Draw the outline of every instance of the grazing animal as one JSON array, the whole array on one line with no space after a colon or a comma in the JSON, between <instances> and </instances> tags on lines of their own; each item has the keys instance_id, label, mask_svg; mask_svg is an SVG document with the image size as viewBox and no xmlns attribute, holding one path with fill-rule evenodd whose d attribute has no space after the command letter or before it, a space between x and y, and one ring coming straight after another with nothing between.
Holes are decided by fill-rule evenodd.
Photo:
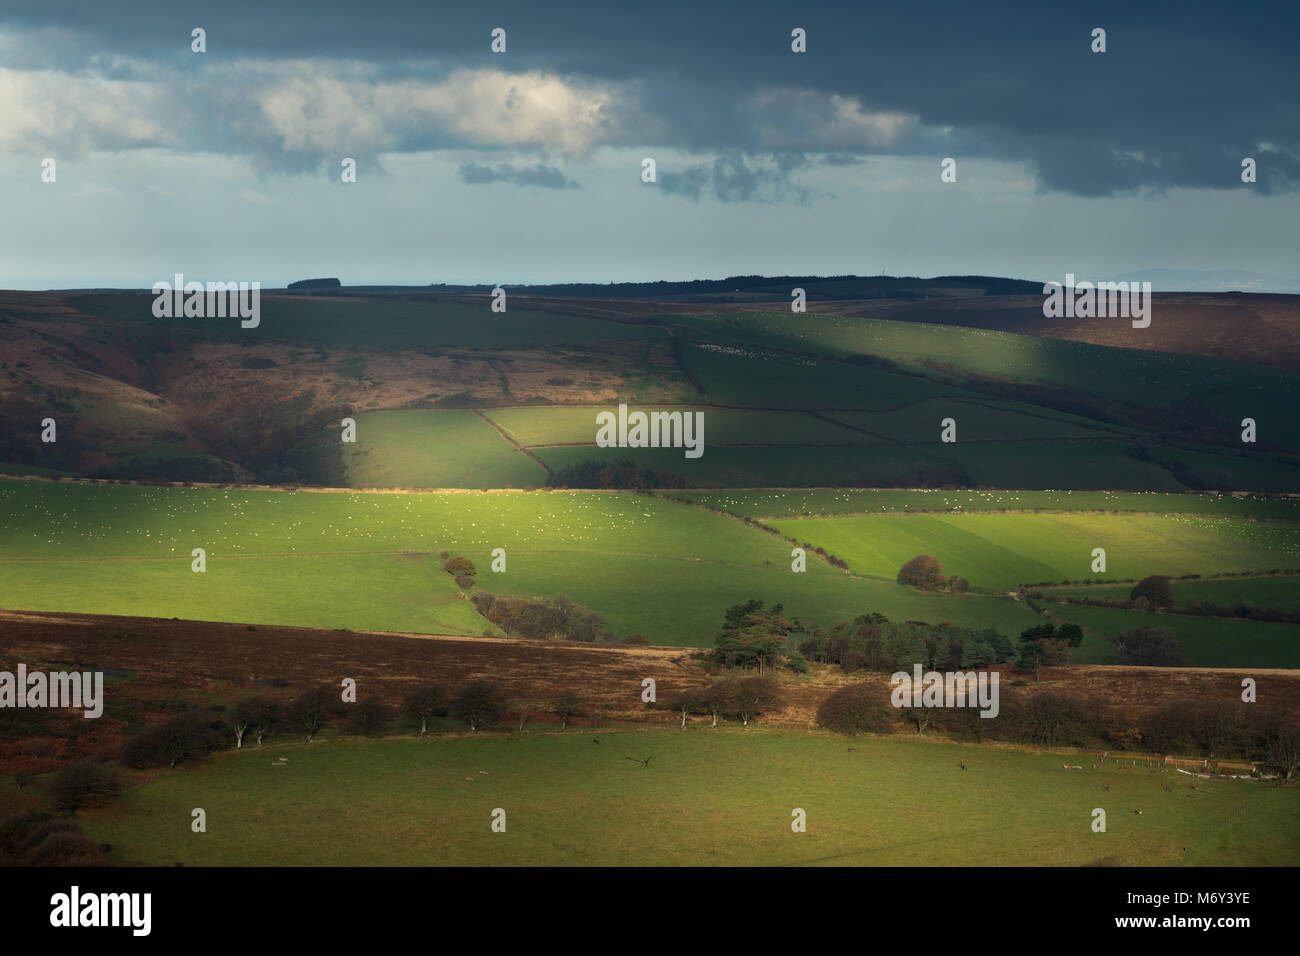
<instances>
[{"instance_id":1,"label":"grazing animal","mask_svg":"<svg viewBox=\"0 0 1300 956\"><path fill-rule=\"evenodd\" d=\"M1167 785L1163 783L1161 784L1163 791L1172 793L1174 791Z\"/></svg>"},{"instance_id":2,"label":"grazing animal","mask_svg":"<svg viewBox=\"0 0 1300 956\"><path fill-rule=\"evenodd\" d=\"M643 759L638 758L634 758L629 756L625 758L633 761L641 763L643 767L648 767L650 761L653 757L653 755Z\"/></svg>"},{"instance_id":3,"label":"grazing animal","mask_svg":"<svg viewBox=\"0 0 1300 956\"><path fill-rule=\"evenodd\" d=\"M1142 810L1138 809L1135 809L1131 812L1138 815L1142 815Z\"/></svg>"},{"instance_id":4,"label":"grazing animal","mask_svg":"<svg viewBox=\"0 0 1300 956\"><path fill-rule=\"evenodd\" d=\"M856 750L856 748L850 747L849 749L848 747L848 752L855 752Z\"/></svg>"},{"instance_id":5,"label":"grazing animal","mask_svg":"<svg viewBox=\"0 0 1300 956\"><path fill-rule=\"evenodd\" d=\"M967 767L963 760L959 764L959 766L962 771L966 771Z\"/></svg>"},{"instance_id":6,"label":"grazing animal","mask_svg":"<svg viewBox=\"0 0 1300 956\"><path fill-rule=\"evenodd\" d=\"M1109 792L1111 788L1107 784L1103 784L1103 789Z\"/></svg>"},{"instance_id":7,"label":"grazing animal","mask_svg":"<svg viewBox=\"0 0 1300 956\"><path fill-rule=\"evenodd\" d=\"M600 743L599 739L595 738L593 738L593 743L599 745Z\"/></svg>"}]
</instances>

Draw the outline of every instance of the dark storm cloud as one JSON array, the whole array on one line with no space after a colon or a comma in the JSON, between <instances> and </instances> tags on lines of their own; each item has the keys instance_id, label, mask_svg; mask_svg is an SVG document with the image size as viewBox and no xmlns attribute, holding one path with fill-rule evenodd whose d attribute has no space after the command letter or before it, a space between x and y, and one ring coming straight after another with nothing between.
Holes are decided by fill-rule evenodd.
<instances>
[{"instance_id":1,"label":"dark storm cloud","mask_svg":"<svg viewBox=\"0 0 1300 956\"><path fill-rule=\"evenodd\" d=\"M96 0L64 3L17 0L0 12L0 29L24 40L7 51L5 65L129 79L171 69L194 79L193 113L209 121L227 103L230 115L190 134L232 152L285 153L299 166L312 153L240 121L244 93L203 81L212 65L235 59L361 61L380 79L437 81L458 69L541 71L577 84L607 84L619 93L609 109L618 117L597 144L672 147L731 158L662 177L668 191L733 199L774 193L789 180L789 169L756 171L737 154L830 154L832 164L881 153L982 157L1026 162L1043 189L1092 196L1180 187L1239 187L1242 156L1259 162L1259 194L1300 188L1300 61L1293 48L1300 35L1300 4L1099 3L1083 6L1034 3L901 3L890 8L830 2L715 4L669 0L648 5L599 2L462 4L320 1L276 9L248 0L197 3L145 0L119 6ZM386 146L395 150L463 145L465 132L411 126ZM196 25L208 30L208 54L189 54L189 30ZM507 28L508 54L491 55L488 34L495 25ZM1108 53L1089 52L1090 30L1106 28ZM790 29L807 29L808 53L790 52ZM859 121L858 112L903 116L898 122ZM800 198L799 188L786 185L787 198ZM287 165L263 154L264 165Z\"/></svg>"},{"instance_id":2,"label":"dark storm cloud","mask_svg":"<svg viewBox=\"0 0 1300 956\"><path fill-rule=\"evenodd\" d=\"M660 174L658 178L661 191L686 197L698 202L706 194L722 202L783 201L809 202L819 194L792 181L789 173L810 164L802 154L782 154L775 157L771 167L751 166L746 157L738 154L724 154L710 163L694 164L679 172L669 171Z\"/></svg>"},{"instance_id":3,"label":"dark storm cloud","mask_svg":"<svg viewBox=\"0 0 1300 956\"><path fill-rule=\"evenodd\" d=\"M518 168L508 163L489 165L472 162L461 163L458 169L458 176L462 182L471 185L505 182L521 186L538 186L554 189L578 188L580 184L567 178L561 170L541 164L536 164L530 167Z\"/></svg>"}]
</instances>

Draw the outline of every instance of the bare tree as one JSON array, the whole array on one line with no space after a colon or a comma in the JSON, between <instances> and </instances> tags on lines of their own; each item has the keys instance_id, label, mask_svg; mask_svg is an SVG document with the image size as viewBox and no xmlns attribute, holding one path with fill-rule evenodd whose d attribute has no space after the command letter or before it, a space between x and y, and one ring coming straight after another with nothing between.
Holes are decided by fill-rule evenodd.
<instances>
[{"instance_id":1,"label":"bare tree","mask_svg":"<svg viewBox=\"0 0 1300 956\"><path fill-rule=\"evenodd\" d=\"M561 730L564 731L567 727L567 721L571 717L579 714L580 701L573 692L566 692L557 699L553 706L553 710L561 718Z\"/></svg>"},{"instance_id":2,"label":"bare tree","mask_svg":"<svg viewBox=\"0 0 1300 956\"><path fill-rule=\"evenodd\" d=\"M1270 734L1266 747L1266 767L1277 771L1280 785L1287 783L1300 767L1300 729L1293 725L1288 725L1277 728Z\"/></svg>"},{"instance_id":3,"label":"bare tree","mask_svg":"<svg viewBox=\"0 0 1300 956\"><path fill-rule=\"evenodd\" d=\"M307 691L294 700L290 706L290 717L305 734L306 743L311 743L317 733L340 709L341 701L336 688L331 685L323 685Z\"/></svg>"},{"instance_id":4,"label":"bare tree","mask_svg":"<svg viewBox=\"0 0 1300 956\"><path fill-rule=\"evenodd\" d=\"M504 709L504 702L501 691L497 685L489 681L479 680L468 685L460 691L453 702L450 710L453 716L469 725L472 731L493 726L500 720Z\"/></svg>"},{"instance_id":5,"label":"bare tree","mask_svg":"<svg viewBox=\"0 0 1300 956\"><path fill-rule=\"evenodd\" d=\"M411 721L419 723L421 736L427 733L429 718L447 713L447 694L446 687L440 684L426 684L417 688L406 696L403 703L403 712Z\"/></svg>"},{"instance_id":6,"label":"bare tree","mask_svg":"<svg viewBox=\"0 0 1300 956\"><path fill-rule=\"evenodd\" d=\"M729 698L735 714L741 717L743 726L747 726L749 720L763 712L780 706L779 690L775 680L767 676L755 676L742 678L733 682Z\"/></svg>"}]
</instances>

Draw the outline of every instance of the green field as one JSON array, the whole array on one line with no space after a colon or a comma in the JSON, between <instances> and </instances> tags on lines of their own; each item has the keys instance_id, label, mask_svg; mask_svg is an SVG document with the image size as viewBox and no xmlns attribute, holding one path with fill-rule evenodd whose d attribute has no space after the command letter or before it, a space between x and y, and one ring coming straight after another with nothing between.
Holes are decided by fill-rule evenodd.
<instances>
[{"instance_id":1,"label":"green field","mask_svg":"<svg viewBox=\"0 0 1300 956\"><path fill-rule=\"evenodd\" d=\"M82 812L83 829L128 863L204 865L974 865L1295 865L1300 863L1300 791L1238 781L1213 781L1193 800L1175 776L1135 770L1062 771L1063 755L890 738L847 738L751 728L710 731L698 724L687 729L603 733L600 747L585 733L365 742L323 739L312 745L281 745L220 754L199 765L183 765L125 793L110 813ZM207 833L191 833L191 810L206 810ZM806 812L807 833L791 832L793 809ZM497 807L506 812L506 832L491 832L491 818ZM1107 832L1092 832L1093 810L1107 811ZM649 768L624 757L654 755ZM1172 794L1160 789L1164 780L1177 784Z\"/></svg>"},{"instance_id":2,"label":"green field","mask_svg":"<svg viewBox=\"0 0 1300 956\"><path fill-rule=\"evenodd\" d=\"M1004 596L1013 585L1089 579L1092 548L1107 548L1107 577L1137 579L1149 574L1218 573L1297 566L1300 530L1294 523L1255 521L1210 514L1072 513L878 514L775 520L778 530L847 560L852 574L837 570L810 553L805 575L790 573L790 544L736 520L667 497L597 492L312 493L6 481L0 483L0 607L342 628L464 634L491 630L441 568L440 551L467 555L480 566L479 587L503 596L543 598L562 593L600 612L618 636L639 632L658 645L711 646L725 607L752 598L778 603L810 625L829 626L872 611L896 620L944 621L1017 633L1039 618L1027 607ZM1180 641L1193 664L1295 665L1294 625L1192 619L1178 626ZM1024 506L1064 501L1146 508L1162 502L1188 510L1250 508L1245 499L1190 496L1018 496L1013 493L877 492L868 496L836 492L885 510L913 506ZM894 583L899 566L918 553L934 554L946 570L994 593L926 594ZM1102 609L1105 634L1136 626L1135 618ZM489 572L490 552L498 546L507 550L507 572ZM207 572L190 571L191 550L207 550ZM1112 648L1100 643L1083 652L1088 659L1103 660ZM760 494L751 504L782 503ZM707 499L727 506L730 495ZM792 492L792 506L807 499Z\"/></svg>"},{"instance_id":3,"label":"green field","mask_svg":"<svg viewBox=\"0 0 1300 956\"><path fill-rule=\"evenodd\" d=\"M1229 578L1214 580L1174 580L1172 584L1175 606L1206 602L1226 607L1231 607L1242 601L1259 607L1288 611L1300 611L1300 576L1282 575L1280 576ZM1064 597L1079 599L1084 598L1104 600L1109 598L1120 604L1131 599L1132 584L1094 586L1083 588L1056 589L1052 592Z\"/></svg>"},{"instance_id":4,"label":"green field","mask_svg":"<svg viewBox=\"0 0 1300 956\"><path fill-rule=\"evenodd\" d=\"M965 490L823 488L799 489L736 490L721 492L670 491L662 493L737 515L756 518L813 517L884 513L944 512L961 513L1019 511L1079 511L1250 516L1259 519L1300 522L1300 497L1278 498L1238 495L1144 492L1083 491Z\"/></svg>"},{"instance_id":5,"label":"green field","mask_svg":"<svg viewBox=\"0 0 1300 956\"><path fill-rule=\"evenodd\" d=\"M519 488L546 484L545 470L502 437L486 420L469 410L411 410L368 413L357 417L357 443L341 443L349 487L496 488Z\"/></svg>"},{"instance_id":6,"label":"green field","mask_svg":"<svg viewBox=\"0 0 1300 956\"><path fill-rule=\"evenodd\" d=\"M1114 438L1117 433L1075 420L1053 416L1041 411L1031 414L1004 404L986 404L957 399L929 399L889 412L830 412L828 417L887 439L911 444L940 442L942 419L953 418L957 445L969 441L1082 438Z\"/></svg>"},{"instance_id":7,"label":"green field","mask_svg":"<svg viewBox=\"0 0 1300 956\"><path fill-rule=\"evenodd\" d=\"M618 401L686 401L706 410L706 459L688 466L652 450L621 450L624 457L680 474L699 487L872 486L1179 490L1201 488L1279 493L1293 490L1300 436L1295 417L1276 411L1290 406L1300 384L1297 372L1224 360L1108 347L959 327L842 316L759 312L639 316L635 322L516 310L493 314L484 304L466 304L412 294L349 298L266 295L259 327L243 330L237 321L152 318L152 295L76 295L76 307L142 334L165 336L176 352L210 342L285 343L327 351L356 347L481 357L493 349L512 350L502 361L546 364L574 389L562 401L582 401L589 370L604 373L595 399L616 387ZM496 446L472 424L450 417L402 418L375 402L356 446L340 450L353 487L488 487L540 485L537 464ZM524 391L510 408L477 407L493 399L458 396L495 420L520 444L535 448L551 470L607 454L595 447L591 405L541 405L554 396ZM97 448L121 475L224 482L271 466L192 440L192 450ZM298 437L282 463L315 484L339 483L335 450ZM318 409L324 395L298 393L280 370L267 375L296 416ZM117 426L124 409L84 407L65 389L81 423L107 414ZM113 342L117 333L98 322L84 332L83 347ZM1259 423L1259 445L1241 445L1238 422L1248 415ZM957 442L940 443L940 420L957 420ZM349 367L339 363L329 374L347 379ZM260 434L263 422L237 423Z\"/></svg>"},{"instance_id":8,"label":"green field","mask_svg":"<svg viewBox=\"0 0 1300 956\"><path fill-rule=\"evenodd\" d=\"M439 551L463 554L479 563L481 588L503 596L548 597L561 593L602 613L615 634L639 633L663 645L711 646L726 607L751 598L784 602L789 612L812 624L828 626L874 610L892 618L940 621L1017 631L1032 624L1035 615L1015 602L984 595L925 595L887 581L853 578L810 555L806 575L790 573L790 544L739 522L673 501L623 493L556 492L384 494L243 491L0 481L0 607L358 629L475 634L487 628L440 567ZM487 571L494 547L507 549L507 573ZM207 551L207 572L190 571L191 551L198 546Z\"/></svg>"},{"instance_id":9,"label":"green field","mask_svg":"<svg viewBox=\"0 0 1300 956\"><path fill-rule=\"evenodd\" d=\"M1022 584L1083 580L1092 577L1138 579L1151 575L1212 574L1300 566L1300 527L1291 524L1251 522L1226 517L1078 514L1018 514L904 515L879 514L832 518L780 519L772 523L781 533L818 545L846 560L854 572L892 579L906 560L922 553L936 556L947 573L966 577L974 587L1006 588ZM1091 570L1093 548L1106 550L1107 571L1095 576Z\"/></svg>"},{"instance_id":10,"label":"green field","mask_svg":"<svg viewBox=\"0 0 1300 956\"><path fill-rule=\"evenodd\" d=\"M1102 346L978 329L832 315L797 315L786 312L674 316L674 322L690 325L706 338L722 336L749 343L753 349L790 349L843 357L863 353L891 359L908 369L982 376L1069 389L1127 403L1194 407L1222 428L1225 445L1237 442L1242 417L1252 416L1274 441L1293 450L1300 446L1300 420L1287 412L1300 385L1300 372L1274 367L1198 356ZM863 407L855 402L842 407Z\"/></svg>"},{"instance_id":11,"label":"green field","mask_svg":"<svg viewBox=\"0 0 1300 956\"><path fill-rule=\"evenodd\" d=\"M879 444L881 442L808 412L774 412L695 406L633 405L629 411L703 413L706 450L714 446L755 445ZM570 407L560 406L527 406L484 410L487 417L501 426L520 444L531 447L546 445L579 443L595 449L596 415L604 411L618 412L616 405ZM639 456L643 449L622 449L624 456Z\"/></svg>"},{"instance_id":12,"label":"green field","mask_svg":"<svg viewBox=\"0 0 1300 956\"><path fill-rule=\"evenodd\" d=\"M1292 624L1152 613L1076 606L1052 606L1057 619L1075 623L1098 633L1111 636L1143 626L1160 626L1172 629L1183 656L1194 666L1217 667L1300 668L1300 628ZM1071 653L1071 662L1085 664L1106 664L1117 663L1114 645L1100 637L1091 634L1080 649Z\"/></svg>"}]
</instances>

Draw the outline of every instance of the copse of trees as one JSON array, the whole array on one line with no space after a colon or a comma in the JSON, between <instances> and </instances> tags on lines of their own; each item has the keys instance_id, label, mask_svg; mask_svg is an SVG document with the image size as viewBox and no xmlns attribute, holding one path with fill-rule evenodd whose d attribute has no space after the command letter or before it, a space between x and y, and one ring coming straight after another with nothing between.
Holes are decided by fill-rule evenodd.
<instances>
[{"instance_id":1,"label":"copse of trees","mask_svg":"<svg viewBox=\"0 0 1300 956\"><path fill-rule=\"evenodd\" d=\"M787 647L809 631L797 619L786 615L782 603L766 609L763 601L752 600L725 609L723 629L715 640L714 662L724 667L756 668L760 676L785 662L796 670L807 667L802 655L792 660Z\"/></svg>"},{"instance_id":2,"label":"copse of trees","mask_svg":"<svg viewBox=\"0 0 1300 956\"><path fill-rule=\"evenodd\" d=\"M548 602L523 599L502 599L483 591L476 591L471 599L479 613L510 636L536 640L555 639L589 643L614 641L615 637L606 626L603 616L571 600L563 594L555 596Z\"/></svg>"},{"instance_id":3,"label":"copse of trees","mask_svg":"<svg viewBox=\"0 0 1300 956\"><path fill-rule=\"evenodd\" d=\"M1014 655L1014 646L1010 640L995 629L970 629L947 623L932 625L919 622L892 622L879 613L870 613L825 630L814 631L799 643L798 650L807 659L840 665L847 671L863 670L888 673L900 670L911 670L916 663L927 669L953 670L987 666L1010 660Z\"/></svg>"},{"instance_id":4,"label":"copse of trees","mask_svg":"<svg viewBox=\"0 0 1300 956\"><path fill-rule=\"evenodd\" d=\"M1180 649L1173 629L1162 626L1144 626L1117 635L1116 642L1119 664L1151 666L1186 666L1187 662Z\"/></svg>"},{"instance_id":5,"label":"copse of trees","mask_svg":"<svg viewBox=\"0 0 1300 956\"><path fill-rule=\"evenodd\" d=\"M1033 669L1036 682L1040 679L1042 666L1056 666L1069 664L1069 649L1080 645L1083 638L1083 631L1077 624L1067 623L1059 626L1046 622L1021 632L1017 646L1016 667L1025 670Z\"/></svg>"},{"instance_id":6,"label":"copse of trees","mask_svg":"<svg viewBox=\"0 0 1300 956\"><path fill-rule=\"evenodd\" d=\"M779 683L770 676L749 675L740 677L728 677L716 680L710 685L686 689L669 701L668 706L681 715L681 726L685 728L689 714L697 713L711 718L712 726L716 727L720 718L732 717L740 720L744 726L761 715L779 709L784 703Z\"/></svg>"},{"instance_id":7,"label":"copse of trees","mask_svg":"<svg viewBox=\"0 0 1300 956\"><path fill-rule=\"evenodd\" d=\"M454 556L445 561L443 567L446 572L452 575L458 586L465 590L473 588L475 583L476 567L470 559L462 556Z\"/></svg>"},{"instance_id":8,"label":"copse of trees","mask_svg":"<svg viewBox=\"0 0 1300 956\"><path fill-rule=\"evenodd\" d=\"M1135 601L1143 597L1152 605L1160 607L1170 607L1174 602L1172 583L1169 577L1161 575L1152 575L1141 580L1133 587L1130 593L1130 600Z\"/></svg>"},{"instance_id":9,"label":"copse of trees","mask_svg":"<svg viewBox=\"0 0 1300 956\"><path fill-rule=\"evenodd\" d=\"M157 725L148 728L124 742L120 755L123 765L139 769L162 766L173 768L179 763L196 760L224 747L229 733L218 713L208 710L182 712Z\"/></svg>"},{"instance_id":10,"label":"copse of trees","mask_svg":"<svg viewBox=\"0 0 1300 956\"><path fill-rule=\"evenodd\" d=\"M929 555L919 555L907 561L900 570L897 577L898 583L924 590L938 590L945 587L947 580L937 559Z\"/></svg>"}]
</instances>

